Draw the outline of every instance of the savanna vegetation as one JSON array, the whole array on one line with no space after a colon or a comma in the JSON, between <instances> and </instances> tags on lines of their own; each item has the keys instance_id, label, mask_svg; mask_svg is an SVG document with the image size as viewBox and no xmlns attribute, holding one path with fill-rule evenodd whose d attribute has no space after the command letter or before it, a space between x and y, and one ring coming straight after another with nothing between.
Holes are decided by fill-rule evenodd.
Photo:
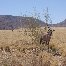
<instances>
[{"instance_id":1,"label":"savanna vegetation","mask_svg":"<svg viewBox=\"0 0 66 66\"><path fill-rule=\"evenodd\" d=\"M57 27L51 29L55 29L55 31L54 31L49 44L50 46L50 52L48 52L48 50L47 45L43 44L40 44L40 36L46 34L46 32L44 28L45 27L40 27L42 28L38 27L39 28L34 27L35 28L27 28L17 29L13 31L9 30L0 30L0 66L38 66L36 65L41 66L61 66L59 65L64 66L66 65L66 28Z\"/></svg>"}]
</instances>

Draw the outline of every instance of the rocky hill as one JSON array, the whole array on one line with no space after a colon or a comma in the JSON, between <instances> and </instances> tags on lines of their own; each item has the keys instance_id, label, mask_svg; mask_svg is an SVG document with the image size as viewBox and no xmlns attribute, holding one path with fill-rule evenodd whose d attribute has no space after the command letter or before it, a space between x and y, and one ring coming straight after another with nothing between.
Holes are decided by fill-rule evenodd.
<instances>
[{"instance_id":1,"label":"rocky hill","mask_svg":"<svg viewBox=\"0 0 66 66\"><path fill-rule=\"evenodd\" d=\"M27 28L28 27L30 23L36 23L40 25L41 26L45 26L46 25L45 22L42 21L38 19L31 17L25 17L19 16L5 15L0 15L0 30L4 30L17 29L22 27L26 27ZM65 20L59 23L55 24L53 24L53 27L66 27L66 18ZM48 25L51 26L51 24Z\"/></svg>"},{"instance_id":2,"label":"rocky hill","mask_svg":"<svg viewBox=\"0 0 66 66\"><path fill-rule=\"evenodd\" d=\"M55 24L53 24L53 26L58 27L66 27L66 18L65 20L59 23Z\"/></svg>"},{"instance_id":3,"label":"rocky hill","mask_svg":"<svg viewBox=\"0 0 66 66\"><path fill-rule=\"evenodd\" d=\"M16 29L23 27L28 27L29 23L35 22L39 24L41 25L39 26L45 26L45 23L40 20L36 19L32 17L26 17L18 16L6 15L0 15L0 30L5 29L6 30L13 29L11 28Z\"/></svg>"}]
</instances>

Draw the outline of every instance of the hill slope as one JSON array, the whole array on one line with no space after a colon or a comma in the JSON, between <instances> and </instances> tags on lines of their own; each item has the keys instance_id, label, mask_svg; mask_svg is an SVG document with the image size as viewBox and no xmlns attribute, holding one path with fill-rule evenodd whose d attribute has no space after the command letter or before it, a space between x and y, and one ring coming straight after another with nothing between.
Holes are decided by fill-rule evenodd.
<instances>
[{"instance_id":1,"label":"hill slope","mask_svg":"<svg viewBox=\"0 0 66 66\"><path fill-rule=\"evenodd\" d=\"M53 24L53 26L58 27L66 27L66 18L65 20L59 23L55 24Z\"/></svg>"},{"instance_id":2,"label":"hill slope","mask_svg":"<svg viewBox=\"0 0 66 66\"><path fill-rule=\"evenodd\" d=\"M38 22L38 24L42 25L40 26L45 26L45 23L40 20L36 19L32 17L24 17L18 16L6 15L0 15L0 30L4 29L8 30L9 29L13 29L11 28L15 29L23 27L28 27L29 22Z\"/></svg>"}]
</instances>

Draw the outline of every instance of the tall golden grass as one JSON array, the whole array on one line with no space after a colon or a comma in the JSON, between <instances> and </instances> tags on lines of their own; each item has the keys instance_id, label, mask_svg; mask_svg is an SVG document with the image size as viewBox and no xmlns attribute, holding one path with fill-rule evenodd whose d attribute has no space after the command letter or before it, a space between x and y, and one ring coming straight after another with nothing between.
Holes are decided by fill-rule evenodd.
<instances>
[{"instance_id":1,"label":"tall golden grass","mask_svg":"<svg viewBox=\"0 0 66 66\"><path fill-rule=\"evenodd\" d=\"M6 65L9 66L9 63L7 63L10 62L10 64L15 64L13 65L17 66L19 64L21 66L38 66L36 65L41 66L60 66L58 65L62 64L63 60L66 56L66 28L62 27L58 27L56 28L56 27L52 29L55 29L55 31L54 31L52 36L51 39L50 43L50 47L53 46L51 47L55 48L55 50L59 52L60 54L61 52L61 56L53 56L53 52L52 50L49 54L47 51L48 50L41 50L41 49L46 47L44 45L40 45L39 41L36 45L35 41L32 45L32 38L36 38L32 36L30 31L27 29L26 28L14 30L13 32L10 30L0 30L0 47L3 47L5 50L6 46L9 46L10 52L11 53L7 53L6 51L6 56L4 57L8 57L9 59L10 60L6 59L3 59L3 55L2 58L2 62L4 62L4 60L8 60L9 61L4 64L4 66ZM40 33L45 34L46 33L44 29L44 27L41 28L41 33L39 29L39 34L42 34ZM0 57L2 54L2 53L0 50ZM2 63L0 61L1 64L0 65L4 63ZM26 33L25 31L26 29ZM5 53L3 54L5 55ZM19 63L18 61L19 59ZM16 63L17 65L15 65ZM0 59L1 61L1 58Z\"/></svg>"}]
</instances>

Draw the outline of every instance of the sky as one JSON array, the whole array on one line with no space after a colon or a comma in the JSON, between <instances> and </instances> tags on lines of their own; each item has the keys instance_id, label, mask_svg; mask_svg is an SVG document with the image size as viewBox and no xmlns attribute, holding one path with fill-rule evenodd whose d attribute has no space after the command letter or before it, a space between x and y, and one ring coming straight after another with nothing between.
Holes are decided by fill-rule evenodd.
<instances>
[{"instance_id":1,"label":"sky","mask_svg":"<svg viewBox=\"0 0 66 66\"><path fill-rule=\"evenodd\" d=\"M0 15L10 15L17 16L21 16L25 14L28 16L32 16L33 14L33 17L35 13L40 16L40 19L44 21L45 20L44 16L46 12L46 8L48 7L48 11L49 15L52 20L52 23L55 23L53 24L61 22L66 19L66 0L0 0Z\"/></svg>"}]
</instances>

